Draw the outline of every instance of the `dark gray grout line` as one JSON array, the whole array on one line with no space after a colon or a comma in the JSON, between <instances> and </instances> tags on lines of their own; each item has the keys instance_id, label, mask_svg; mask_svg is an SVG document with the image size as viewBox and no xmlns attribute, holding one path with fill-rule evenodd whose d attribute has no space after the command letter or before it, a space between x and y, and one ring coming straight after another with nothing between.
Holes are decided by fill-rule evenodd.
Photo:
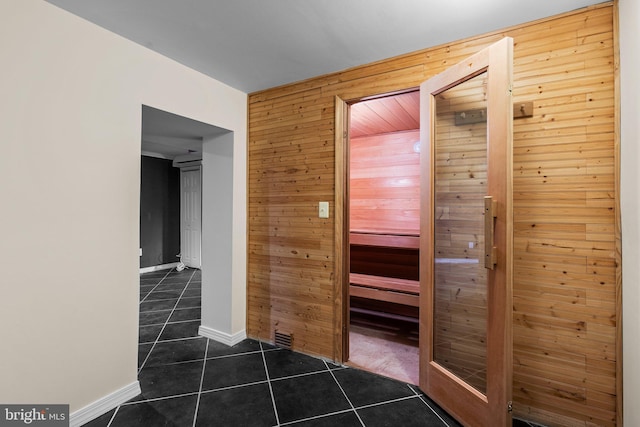
<instances>
[{"instance_id":1,"label":"dark gray grout line","mask_svg":"<svg viewBox=\"0 0 640 427\"><path fill-rule=\"evenodd\" d=\"M197 270L194 270L183 289L181 295L178 297L172 310L168 317L168 318L161 330L157 336L156 339L142 364L140 366L138 370L138 375L144 367L152 352L160 338L163 332L166 327L168 320L174 312L176 307L179 303L181 299L191 280L195 274Z\"/></svg>"},{"instance_id":2,"label":"dark gray grout line","mask_svg":"<svg viewBox=\"0 0 640 427\"><path fill-rule=\"evenodd\" d=\"M141 301L140 299L140 304L145 301L146 297L162 283L170 273L172 270L172 269L168 271L153 288Z\"/></svg>"},{"instance_id":3,"label":"dark gray grout line","mask_svg":"<svg viewBox=\"0 0 640 427\"><path fill-rule=\"evenodd\" d=\"M107 425L107 427L110 427L117 414L119 410L121 405L117 407L116 408L114 412Z\"/></svg>"},{"instance_id":4,"label":"dark gray grout line","mask_svg":"<svg viewBox=\"0 0 640 427\"><path fill-rule=\"evenodd\" d=\"M230 354L215 356L207 357L208 360L212 360L223 359L237 356L250 355L255 354L259 354L263 351L261 350L258 350L254 351L246 351L248 352ZM270 350L268 349L264 351L273 351L275 350Z\"/></svg>"},{"instance_id":5,"label":"dark gray grout line","mask_svg":"<svg viewBox=\"0 0 640 427\"><path fill-rule=\"evenodd\" d=\"M349 398L341 385L328 365L326 361L324 361L325 366L340 389L349 404L349 405L353 411L363 427L366 427L363 421Z\"/></svg>"},{"instance_id":6,"label":"dark gray grout line","mask_svg":"<svg viewBox=\"0 0 640 427\"><path fill-rule=\"evenodd\" d=\"M131 406L142 403L156 402L158 401L167 400L175 398L179 398L193 396L199 393L194 391L195 392L190 392L173 395L157 397L155 398L150 398L142 400L139 400L131 402L125 402L119 406Z\"/></svg>"},{"instance_id":7,"label":"dark gray grout line","mask_svg":"<svg viewBox=\"0 0 640 427\"><path fill-rule=\"evenodd\" d=\"M280 424L280 426L285 426L299 423L309 421L316 420L335 415L343 414L344 413L355 412L354 409L346 409L344 410L338 411L326 414L310 417L296 420L287 422ZM359 417L356 411L356 415L362 424L362 422Z\"/></svg>"},{"instance_id":8,"label":"dark gray grout line","mask_svg":"<svg viewBox=\"0 0 640 427\"><path fill-rule=\"evenodd\" d=\"M310 372L286 376L284 377L274 378L269 381L273 382L280 381L290 379L303 377L320 374L322 373L326 373L328 371L323 370L319 370L317 371Z\"/></svg>"},{"instance_id":9,"label":"dark gray grout line","mask_svg":"<svg viewBox=\"0 0 640 427\"><path fill-rule=\"evenodd\" d=\"M272 351L283 351L278 348L271 348L265 349L262 341L257 341L260 346L260 350L218 356L208 357L209 339L199 336L163 340L159 339L167 324L173 324L191 322L199 319L172 322L168 322L172 314L177 310L200 308L194 307L177 308L177 304L184 298L202 298L200 297L183 297L185 291L191 283L196 271L195 269L176 301L173 309L153 310L149 312L172 311L164 324L141 325L142 327L164 325L153 344L152 347L138 371L138 374L145 365L157 343L173 342L196 339L207 339L203 359L197 359L166 364L171 365L201 361L203 362L199 391L136 401L124 403L116 408L107 426L110 427L121 406L125 406L148 402L158 401L181 397L198 395L194 416L193 427L196 426L197 416L201 395L204 394L234 389L260 384L268 384L269 389L276 419L276 427L289 425L301 422L319 419L350 412L354 412L363 427L366 427L359 415L358 410L406 400L418 398L448 427L449 425L433 408L416 389L412 384L406 384L415 395L356 407L352 403L341 385L335 376L333 371L349 369L345 366L339 366L332 370L327 361L323 360L326 370L321 370L271 379L269 375L268 367L266 362L265 353ZM272 382L324 373L329 372L345 397L351 408L317 416L280 423L279 417L271 384ZM265 370L266 380L236 385L210 390L202 390L207 360L220 359L259 353L261 354ZM161 280L154 289L174 270L172 268ZM150 342L138 344L152 344Z\"/></svg>"},{"instance_id":10,"label":"dark gray grout line","mask_svg":"<svg viewBox=\"0 0 640 427\"><path fill-rule=\"evenodd\" d=\"M394 399L365 405L359 406L355 408L356 410L363 409L371 408L373 407L385 405L391 403L399 402L407 400L415 399L419 399L420 396L415 395L413 396L407 396Z\"/></svg>"},{"instance_id":11,"label":"dark gray grout line","mask_svg":"<svg viewBox=\"0 0 640 427\"><path fill-rule=\"evenodd\" d=\"M191 336L193 337L175 338L157 341L160 343L168 343L173 342L186 340L205 339L205 337L199 336ZM139 345L146 344L150 344L154 343L150 341L150 342L139 343Z\"/></svg>"},{"instance_id":12,"label":"dark gray grout line","mask_svg":"<svg viewBox=\"0 0 640 427\"><path fill-rule=\"evenodd\" d=\"M205 373L206 367L207 358L206 357L208 350L209 344L209 340L207 340L205 349L204 354L204 358L203 363L200 383L196 403L193 422L193 427L196 427L196 424L198 412L202 390Z\"/></svg>"},{"instance_id":13,"label":"dark gray grout line","mask_svg":"<svg viewBox=\"0 0 640 427\"><path fill-rule=\"evenodd\" d=\"M214 393L224 391L236 389L251 386L263 384L268 384L268 380L262 380L260 381L255 381L253 382L236 385L223 387L215 389L209 390L204 390L200 393L205 394Z\"/></svg>"},{"instance_id":14,"label":"dark gray grout line","mask_svg":"<svg viewBox=\"0 0 640 427\"><path fill-rule=\"evenodd\" d=\"M415 388L414 388L410 385L408 385L409 387L424 404L442 421L446 427L450 427L449 425L435 410L424 398L422 394L418 393Z\"/></svg>"},{"instance_id":15,"label":"dark gray grout line","mask_svg":"<svg viewBox=\"0 0 640 427\"><path fill-rule=\"evenodd\" d=\"M280 422L272 387L269 375L269 373L264 352L264 348L262 342L259 342L261 353L262 358L265 370L265 373L268 386L276 420L276 425L279 426Z\"/></svg>"}]
</instances>

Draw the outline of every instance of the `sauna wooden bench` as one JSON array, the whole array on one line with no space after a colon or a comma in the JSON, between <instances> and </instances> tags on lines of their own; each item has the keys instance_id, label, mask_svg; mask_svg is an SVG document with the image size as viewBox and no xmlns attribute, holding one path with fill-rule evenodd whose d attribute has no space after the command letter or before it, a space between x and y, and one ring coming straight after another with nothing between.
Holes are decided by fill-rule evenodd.
<instances>
[{"instance_id":1,"label":"sauna wooden bench","mask_svg":"<svg viewBox=\"0 0 640 427\"><path fill-rule=\"evenodd\" d=\"M417 307L419 307L419 281L415 280L360 273L350 273L350 296L358 297ZM419 236L415 235L351 232L349 244L353 245L409 249L419 249Z\"/></svg>"}]
</instances>

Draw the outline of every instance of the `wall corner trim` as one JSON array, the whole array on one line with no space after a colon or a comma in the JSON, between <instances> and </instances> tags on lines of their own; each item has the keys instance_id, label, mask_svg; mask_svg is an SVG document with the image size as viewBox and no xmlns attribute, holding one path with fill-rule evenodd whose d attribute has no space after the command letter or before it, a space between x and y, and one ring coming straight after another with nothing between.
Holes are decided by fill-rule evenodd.
<instances>
[{"instance_id":1,"label":"wall corner trim","mask_svg":"<svg viewBox=\"0 0 640 427\"><path fill-rule=\"evenodd\" d=\"M198 334L204 337L208 338L226 345L231 346L235 345L247 338L246 331L244 329L234 334L230 334L223 332L201 325L198 330Z\"/></svg>"},{"instance_id":2,"label":"wall corner trim","mask_svg":"<svg viewBox=\"0 0 640 427\"><path fill-rule=\"evenodd\" d=\"M84 407L70 414L70 427L78 427L91 421L106 413L133 398L141 394L140 382L136 381L103 397Z\"/></svg>"}]
</instances>

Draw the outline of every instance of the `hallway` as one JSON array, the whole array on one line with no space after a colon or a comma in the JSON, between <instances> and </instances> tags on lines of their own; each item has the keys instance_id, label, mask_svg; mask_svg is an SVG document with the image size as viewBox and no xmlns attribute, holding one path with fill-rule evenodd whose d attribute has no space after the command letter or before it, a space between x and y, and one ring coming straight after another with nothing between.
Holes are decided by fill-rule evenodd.
<instances>
[{"instance_id":1,"label":"hallway","mask_svg":"<svg viewBox=\"0 0 640 427\"><path fill-rule=\"evenodd\" d=\"M188 269L179 273L174 270L142 274L140 280L140 316L139 377L142 394L86 425L92 427L161 426L374 426L460 426L414 386L352 368L343 367L326 361L275 347L269 344L249 339L231 347L197 336L200 314L200 271Z\"/></svg>"}]
</instances>

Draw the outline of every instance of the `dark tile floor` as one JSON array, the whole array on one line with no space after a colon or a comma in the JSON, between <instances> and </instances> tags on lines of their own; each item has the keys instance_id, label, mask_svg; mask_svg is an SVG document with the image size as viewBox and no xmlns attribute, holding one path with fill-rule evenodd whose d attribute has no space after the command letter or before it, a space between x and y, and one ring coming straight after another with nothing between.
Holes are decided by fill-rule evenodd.
<instances>
[{"instance_id":1,"label":"dark tile floor","mask_svg":"<svg viewBox=\"0 0 640 427\"><path fill-rule=\"evenodd\" d=\"M200 271L188 269L181 272L175 270L141 274L139 360L139 378L142 394L86 425L92 427L159 426L349 426L460 426L414 386L362 371L337 365L250 339L231 347L197 336L200 314Z\"/></svg>"}]
</instances>

